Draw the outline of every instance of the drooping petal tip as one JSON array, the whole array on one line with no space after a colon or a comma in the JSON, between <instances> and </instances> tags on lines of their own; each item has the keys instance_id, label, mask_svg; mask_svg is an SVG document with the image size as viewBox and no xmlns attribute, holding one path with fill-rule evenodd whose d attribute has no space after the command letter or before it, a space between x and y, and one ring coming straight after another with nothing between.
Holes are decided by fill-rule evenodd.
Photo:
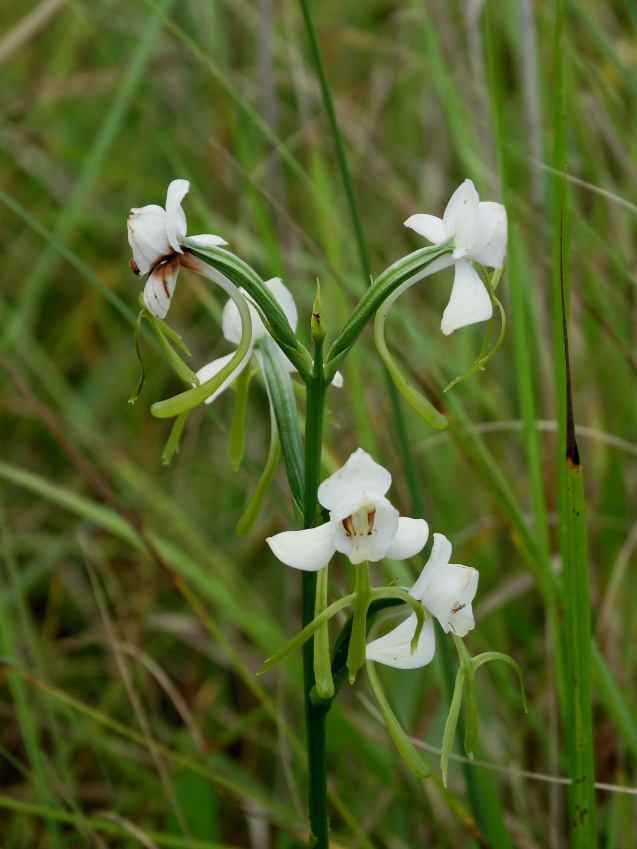
<instances>
[{"instance_id":1,"label":"drooping petal tip","mask_svg":"<svg viewBox=\"0 0 637 849\"><path fill-rule=\"evenodd\" d=\"M335 551L332 528L330 522L314 528L300 531L282 532L265 540L277 558L286 565L304 571L317 571L328 564Z\"/></svg>"},{"instance_id":2,"label":"drooping petal tip","mask_svg":"<svg viewBox=\"0 0 637 849\"><path fill-rule=\"evenodd\" d=\"M493 307L488 291L474 268L466 259L456 260L454 281L450 300L443 314L441 325L441 329L444 335L449 335L457 329L475 323L489 319L493 313Z\"/></svg>"}]
</instances>

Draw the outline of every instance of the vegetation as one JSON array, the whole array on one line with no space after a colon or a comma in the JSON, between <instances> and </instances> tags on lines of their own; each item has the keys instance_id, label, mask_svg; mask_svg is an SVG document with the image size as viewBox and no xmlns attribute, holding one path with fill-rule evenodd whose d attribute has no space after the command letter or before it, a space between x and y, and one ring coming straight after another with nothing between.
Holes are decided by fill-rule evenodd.
<instances>
[{"instance_id":1,"label":"vegetation","mask_svg":"<svg viewBox=\"0 0 637 849\"><path fill-rule=\"evenodd\" d=\"M147 380L135 405L127 403L140 377L133 339L140 283L129 270L125 218L130 208L162 202L174 178L189 179L188 233L217 233L265 279L280 276L297 300L300 339L310 349L310 319L319 277L328 349L367 287L365 243L373 276L425 243L402 222L417 211L441 215L453 190L469 177L483 197L507 204L510 230L508 265L496 291L509 319L502 347L485 367L443 392L481 353L484 323L444 336L439 327L454 271L426 278L395 303L384 327L391 356L451 425L435 431L393 392L369 325L341 367L346 386L328 389L321 478L331 475L359 445L393 473L392 500L403 515L421 517L453 543L453 560L480 570L475 629L465 641L472 656L493 650L511 655L523 670L529 715L521 713L517 676L504 664L486 664L475 678L480 736L470 765L458 737L444 788L438 760L458 662L454 641L440 633L433 663L411 672L375 667L384 692L432 773L422 782L400 760L361 675L355 688L345 683L327 718L330 842L333 847L558 847L587 845L568 812L566 779L574 773L575 705L592 705L598 841L609 849L629 849L637 843L634 601L636 414L634 332L637 309L635 234L637 7L634 2L375 0L309 2L328 88L322 89L303 12L296 0L173 0L3 3L0 199L4 257L0 295L0 776L1 846L294 847L308 845L301 652L256 678L263 661L301 629L301 576L275 559L264 538L294 527L294 511L281 463L253 530L239 538L234 530L269 458L270 408L261 375L251 378L243 463L235 473L227 453L236 393L192 410L171 463L161 463L172 422L152 417L149 406L184 389L144 324L141 343ZM169 318L190 349L192 370L233 350L221 335L222 293L183 268ZM568 435L561 282L568 321L572 401L585 489ZM411 586L427 557L377 566L373 582ZM362 228L355 225L325 96L332 100ZM338 556L330 570L329 602L352 590L353 567ZM587 688L586 600L581 591L588 533L593 690ZM569 672L575 642L585 674L574 692ZM334 639L345 616L329 625Z\"/></svg>"}]
</instances>

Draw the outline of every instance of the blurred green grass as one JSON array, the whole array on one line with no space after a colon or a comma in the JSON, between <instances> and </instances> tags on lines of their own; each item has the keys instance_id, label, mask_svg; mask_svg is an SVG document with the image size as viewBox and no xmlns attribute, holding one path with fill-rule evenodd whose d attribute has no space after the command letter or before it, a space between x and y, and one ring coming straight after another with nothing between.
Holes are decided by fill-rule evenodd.
<instances>
[{"instance_id":1,"label":"blurred green grass","mask_svg":"<svg viewBox=\"0 0 637 849\"><path fill-rule=\"evenodd\" d=\"M147 385L135 407L126 403L139 375L130 326L88 279L8 207L1 208L0 348L41 402L52 409L67 438L92 461L126 508L135 513L211 616L214 639L174 583L72 463L4 373L0 371L1 652L76 699L140 734L139 715L149 735L188 763L161 754L159 768L147 749L9 672L1 677L0 798L37 807L33 813L5 808L0 819L2 846L140 845L127 822L152 835L158 845L188 845L184 830L203 842L256 847L303 845L304 797L299 657L254 683L250 674L299 624L299 578L271 557L264 536L290 527L290 508L282 473L253 533L241 540L232 531L268 453L269 413L264 387L254 380L248 415L247 460L236 475L226 460L232 393L190 416L179 454L167 469L159 458L171 424L152 419L147 408L180 388L156 350L146 346ZM124 224L129 207L163 202L166 186L175 176L192 180L186 208L190 233L217 232L266 278L281 274L300 307L300 333L307 342L315 276L321 279L327 326L332 337L365 287L338 169L298 6L293 1L195 0L182 4L67 1L8 56L2 46L37 3L1 3L0 187L84 263L133 312L140 284L129 271ZM492 100L480 2L323 2L312 9L376 273L421 243L401 222L415 211L440 214L455 185L470 176L484 199L501 197L494 106L508 163L508 209L519 247L529 372L538 419L555 420L551 326L552 176L530 159L550 164L553 147L553 5L520 0L492 4L499 84ZM536 589L532 495L523 437L513 331L488 369L440 396L443 386L470 365L482 342L480 326L442 337L438 325L452 280L442 273L413 289L394 309L388 322L391 347L421 386L448 406L458 426L451 435L434 433L405 409L406 425L425 518L454 542L454 559L481 570L473 648L509 652L525 671L531 713L521 715L515 681L495 666L484 670L478 683L482 760L543 773L564 774L563 745L559 745L555 674L542 597ZM571 356L576 423L631 443L621 448L590 432L579 440L587 487L594 634L631 718L636 695L633 611L637 590L632 568L635 540L635 211L580 184L569 183ZM453 804L470 809L493 847L566 845L564 788L451 763L449 796L409 777L358 690L346 688L329 718L333 836L342 845L469 847L475 843ZM635 204L636 26L630 3L566 2L567 173ZM394 477L393 498L404 514L412 512L382 366L369 331L344 366L345 390L330 390L328 405L339 427L327 427L326 473L360 445L389 467ZM450 643L439 641L437 663L413 673L382 672L396 711L415 736L439 746L448 702L443 655L456 659ZM227 351L218 326L223 300L182 270L170 319L191 348L193 368ZM607 691L595 700L596 780L635 786L635 736L611 713ZM635 804L630 796L599 792L600 843L621 849L635 845ZM545 425L538 432L550 555L558 568L555 433ZM110 643L86 565L97 573L117 644ZM418 565L384 563L382 578L407 581ZM340 562L333 571L334 590L350 586L349 568ZM509 310L507 275L501 288Z\"/></svg>"}]
</instances>

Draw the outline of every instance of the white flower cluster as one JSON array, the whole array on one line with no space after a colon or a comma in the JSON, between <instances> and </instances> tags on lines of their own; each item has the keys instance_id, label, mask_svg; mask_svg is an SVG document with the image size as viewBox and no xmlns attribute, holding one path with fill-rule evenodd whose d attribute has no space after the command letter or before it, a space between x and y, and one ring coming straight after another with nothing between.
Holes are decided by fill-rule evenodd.
<instances>
[{"instance_id":1,"label":"white flower cluster","mask_svg":"<svg viewBox=\"0 0 637 849\"><path fill-rule=\"evenodd\" d=\"M315 528L281 533L267 539L268 544L279 560L291 567L308 571L316 571L327 565L336 551L345 554L354 565L366 560L376 562L385 557L397 560L409 558L420 552L428 540L429 528L424 520L401 517L385 496L391 485L391 474L360 448L352 454L343 467L322 483L318 491L318 500L330 513L330 521ZM478 584L478 572L473 568L449 563L452 550L449 540L441 534L434 534L434 546L430 557L420 576L408 593L421 603L429 615L413 653L410 645L416 632L417 618L415 612L387 635L368 643L366 658L401 669L423 667L433 659L435 646L435 635L432 616L437 618L445 632L452 631L463 638L474 626L472 603Z\"/></svg>"}]
</instances>

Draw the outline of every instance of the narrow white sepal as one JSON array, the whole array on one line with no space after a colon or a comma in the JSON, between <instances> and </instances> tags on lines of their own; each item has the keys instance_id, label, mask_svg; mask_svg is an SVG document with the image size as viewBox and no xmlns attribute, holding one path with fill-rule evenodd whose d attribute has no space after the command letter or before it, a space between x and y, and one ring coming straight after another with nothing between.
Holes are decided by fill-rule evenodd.
<instances>
[{"instance_id":1,"label":"narrow white sepal","mask_svg":"<svg viewBox=\"0 0 637 849\"><path fill-rule=\"evenodd\" d=\"M189 184L188 180L178 179L171 182L168 187L166 201L166 230L168 241L176 253L183 253L180 243L181 239L186 235L187 229L186 216L181 206L181 202L189 190Z\"/></svg>"},{"instance_id":2,"label":"narrow white sepal","mask_svg":"<svg viewBox=\"0 0 637 849\"><path fill-rule=\"evenodd\" d=\"M403 560L414 556L422 550L426 543L428 538L429 530L427 522L422 519L416 519L405 517L400 517L398 521L398 529L394 537L385 553L386 557L396 560Z\"/></svg>"},{"instance_id":3,"label":"narrow white sepal","mask_svg":"<svg viewBox=\"0 0 637 849\"><path fill-rule=\"evenodd\" d=\"M433 243L437 244L445 240L445 234L443 224L443 220L435 216L424 214L416 214L411 216L404 222L404 226L408 227L424 237Z\"/></svg>"},{"instance_id":4,"label":"narrow white sepal","mask_svg":"<svg viewBox=\"0 0 637 849\"><path fill-rule=\"evenodd\" d=\"M272 537L267 538L266 541L277 558L285 564L296 569L307 571L317 571L328 564L335 551L332 528L330 523L326 523L315 528L298 531L283 532Z\"/></svg>"}]
</instances>

